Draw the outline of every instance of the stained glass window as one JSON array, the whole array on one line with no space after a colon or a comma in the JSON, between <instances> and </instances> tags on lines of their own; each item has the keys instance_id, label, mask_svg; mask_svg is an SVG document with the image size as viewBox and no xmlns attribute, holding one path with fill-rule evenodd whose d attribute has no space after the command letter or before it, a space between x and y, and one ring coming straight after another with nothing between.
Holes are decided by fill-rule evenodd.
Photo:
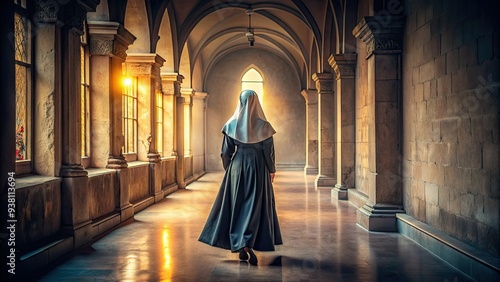
<instances>
[{"instance_id":1,"label":"stained glass window","mask_svg":"<svg viewBox=\"0 0 500 282\"><path fill-rule=\"evenodd\" d=\"M31 56L30 25L28 20L21 14L15 12L14 19L14 38L15 52L16 100L16 160L26 160L30 159L30 147L31 145L29 140L30 126L31 82ZM16 1L15 3L21 6L19 10L21 12L25 12L26 5L25 1Z\"/></svg>"}]
</instances>

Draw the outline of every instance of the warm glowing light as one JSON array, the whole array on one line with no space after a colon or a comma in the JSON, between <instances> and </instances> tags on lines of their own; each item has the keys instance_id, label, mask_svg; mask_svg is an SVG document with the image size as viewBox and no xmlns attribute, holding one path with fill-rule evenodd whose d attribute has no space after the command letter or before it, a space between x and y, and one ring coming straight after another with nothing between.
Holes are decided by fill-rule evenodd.
<instances>
[{"instance_id":1,"label":"warm glowing light","mask_svg":"<svg viewBox=\"0 0 500 282\"><path fill-rule=\"evenodd\" d=\"M162 273L162 279L170 281L170 280L172 276L172 268L171 270L172 265L172 261L169 243L170 245L170 237L169 231L165 226L163 229L163 254L165 261L163 269L164 269L164 273Z\"/></svg>"},{"instance_id":2,"label":"warm glowing light","mask_svg":"<svg viewBox=\"0 0 500 282\"><path fill-rule=\"evenodd\" d=\"M243 75L242 80L242 90L250 89L256 92L259 98L259 100L262 106L264 106L263 83L263 79L261 75L258 71L253 68L251 68Z\"/></svg>"},{"instance_id":3,"label":"warm glowing light","mask_svg":"<svg viewBox=\"0 0 500 282\"><path fill-rule=\"evenodd\" d=\"M125 87L130 87L132 84L132 78L130 77L123 77L123 78L122 82Z\"/></svg>"}]
</instances>

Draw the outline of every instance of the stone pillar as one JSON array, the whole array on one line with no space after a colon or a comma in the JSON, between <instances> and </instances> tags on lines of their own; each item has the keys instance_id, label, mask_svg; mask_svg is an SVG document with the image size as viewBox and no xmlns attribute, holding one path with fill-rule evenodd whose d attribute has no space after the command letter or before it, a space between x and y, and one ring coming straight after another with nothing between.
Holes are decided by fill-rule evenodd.
<instances>
[{"instance_id":1,"label":"stone pillar","mask_svg":"<svg viewBox=\"0 0 500 282\"><path fill-rule=\"evenodd\" d=\"M306 175L318 175L318 92L313 90L304 90L300 92L304 98L306 102L306 165L304 171Z\"/></svg>"},{"instance_id":2,"label":"stone pillar","mask_svg":"<svg viewBox=\"0 0 500 282\"><path fill-rule=\"evenodd\" d=\"M400 106L402 78L401 69L402 37L404 26L404 19L400 17L395 17L385 26L381 26L374 17L366 17L353 29L353 34L367 45L368 88L371 107L371 115L369 127L369 169L370 169L368 202L358 210L357 220L360 225L371 231L397 231L396 214L404 212L402 205L403 201L401 174L401 121Z\"/></svg>"},{"instance_id":3,"label":"stone pillar","mask_svg":"<svg viewBox=\"0 0 500 282\"><path fill-rule=\"evenodd\" d=\"M192 138L193 140L192 133L193 133L192 118L193 98L195 91L190 88L181 88L181 95L184 99L184 141L184 156L185 160L184 167L184 179L190 179L193 175L192 147Z\"/></svg>"},{"instance_id":4,"label":"stone pillar","mask_svg":"<svg viewBox=\"0 0 500 282\"><path fill-rule=\"evenodd\" d=\"M176 100L175 135L175 143L177 155L176 176L178 187L180 190L186 188L185 175L184 140L185 135L184 128L185 118L184 120L185 99L180 93L175 96Z\"/></svg>"},{"instance_id":5,"label":"stone pillar","mask_svg":"<svg viewBox=\"0 0 500 282\"><path fill-rule=\"evenodd\" d=\"M336 168L337 172L336 177L337 183L332 191L332 198L336 198L342 200L348 200L347 189L354 187L355 181L355 71L357 54L352 53L340 54L331 55L328 61L336 73L336 97L335 101L336 117L336 149L337 159Z\"/></svg>"},{"instance_id":6,"label":"stone pillar","mask_svg":"<svg viewBox=\"0 0 500 282\"><path fill-rule=\"evenodd\" d=\"M164 106L164 127L165 125L164 134L164 142L163 146L165 155L177 156L175 134L176 106L176 96L180 95L180 86L183 80L183 76L176 73L161 73L162 89L164 96L163 104Z\"/></svg>"},{"instance_id":7,"label":"stone pillar","mask_svg":"<svg viewBox=\"0 0 500 282\"><path fill-rule=\"evenodd\" d=\"M91 63L92 67L90 75L91 81L91 115L92 131L91 146L93 150L92 155L92 165L98 167L104 167L116 169L119 188L119 205L116 210L121 214L121 221L131 218L134 212L129 200L129 192L127 163L122 153L122 148L124 144L124 137L122 133L122 92L123 86L122 65L125 61L127 48L135 40L134 36L118 23L112 22L88 21L88 28L90 43Z\"/></svg>"},{"instance_id":8,"label":"stone pillar","mask_svg":"<svg viewBox=\"0 0 500 282\"><path fill-rule=\"evenodd\" d=\"M55 31L54 38L60 38L61 57L54 56L56 72L56 76L61 76L61 106L60 110L61 126L61 162L60 173L62 185L61 190L62 214L62 228L64 233L72 235L74 239L74 248L81 247L92 239L92 226L88 207L89 203L88 184L88 174L81 164L81 70L80 37L83 33L83 22L87 12L95 10L97 3L92 3L92 8L80 2L73 1L59 7L61 8L55 11L57 18L62 19L62 27L59 35L57 29L50 29ZM61 73L57 73L59 62ZM57 25L61 25L58 20ZM49 9L50 12L55 12Z\"/></svg>"},{"instance_id":9,"label":"stone pillar","mask_svg":"<svg viewBox=\"0 0 500 282\"><path fill-rule=\"evenodd\" d=\"M206 110L208 95L206 92L202 92L196 91L193 96L192 131L193 136L191 140L192 140L193 168L193 175L197 177L202 176L205 172L205 154L206 150L205 146L206 142Z\"/></svg>"},{"instance_id":10,"label":"stone pillar","mask_svg":"<svg viewBox=\"0 0 500 282\"><path fill-rule=\"evenodd\" d=\"M61 68L63 63L60 58L69 54L63 54L63 48L66 48L69 44L70 48L75 48L68 43L68 34L64 35L64 39L61 39L62 27L64 20L58 10L51 10L49 5L44 5L43 1L36 1L36 9L34 18L37 28L37 36L33 37L35 45L40 47L34 49L34 57L35 61L33 66L35 70L33 96L34 104L34 115L36 118L32 119L33 133L36 138L36 142L32 143L33 163L34 170L37 174L49 176L58 176L61 172L61 152L58 148L63 148L61 143L62 138L61 133L61 114L69 115L67 111L63 113L63 108L61 107L62 91L61 87L64 79L68 81L68 74L63 75ZM69 34L68 28L64 28L64 32ZM67 81L64 86L68 88ZM83 170L83 166L77 169ZM72 124L73 128L78 125ZM68 148L63 149L67 152ZM68 126L68 123L62 126ZM70 59L73 61L77 58ZM76 82L80 82L79 78ZM80 94L78 91L78 98ZM67 104L67 97L65 101Z\"/></svg>"},{"instance_id":11,"label":"stone pillar","mask_svg":"<svg viewBox=\"0 0 500 282\"><path fill-rule=\"evenodd\" d=\"M332 73L315 73L312 77L315 82L318 93L318 165L318 175L315 182L316 187L333 187L336 183L335 176L335 148L334 144L335 130L335 111L332 110L334 106L333 77Z\"/></svg>"},{"instance_id":12,"label":"stone pillar","mask_svg":"<svg viewBox=\"0 0 500 282\"><path fill-rule=\"evenodd\" d=\"M157 96L161 91L161 85L160 68L165 61L162 57L156 54L134 53L128 53L125 64L126 68L126 76L138 77L138 137L139 141L138 148L138 160L149 160L149 174L150 192L156 202L160 201L163 197L163 193L161 181L161 157L157 149L157 137L163 132L156 132L157 112Z\"/></svg>"}]
</instances>

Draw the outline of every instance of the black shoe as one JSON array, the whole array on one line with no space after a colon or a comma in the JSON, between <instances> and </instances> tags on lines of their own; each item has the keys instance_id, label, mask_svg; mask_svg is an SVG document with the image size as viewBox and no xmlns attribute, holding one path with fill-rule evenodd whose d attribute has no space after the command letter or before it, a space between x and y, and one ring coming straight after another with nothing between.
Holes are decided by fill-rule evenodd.
<instances>
[{"instance_id":1,"label":"black shoe","mask_svg":"<svg viewBox=\"0 0 500 282\"><path fill-rule=\"evenodd\" d=\"M243 248L239 250L239 259L242 261L247 261L249 258L249 256L247 252L243 249Z\"/></svg>"},{"instance_id":2,"label":"black shoe","mask_svg":"<svg viewBox=\"0 0 500 282\"><path fill-rule=\"evenodd\" d=\"M257 265L258 261L258 260L255 254L251 248L248 248L248 254L250 255L249 262L252 265Z\"/></svg>"}]
</instances>

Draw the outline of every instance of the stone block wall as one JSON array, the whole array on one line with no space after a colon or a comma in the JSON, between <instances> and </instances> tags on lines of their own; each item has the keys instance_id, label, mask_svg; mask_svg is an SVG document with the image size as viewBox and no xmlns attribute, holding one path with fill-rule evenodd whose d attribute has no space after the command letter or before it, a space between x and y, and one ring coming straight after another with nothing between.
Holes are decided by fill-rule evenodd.
<instances>
[{"instance_id":1,"label":"stone block wall","mask_svg":"<svg viewBox=\"0 0 500 282\"><path fill-rule=\"evenodd\" d=\"M17 209L16 238L16 248L22 253L29 251L41 244L45 243L47 239L58 235L61 228L61 182L59 178L39 176L32 176L24 178L17 179L16 199Z\"/></svg>"},{"instance_id":2,"label":"stone block wall","mask_svg":"<svg viewBox=\"0 0 500 282\"><path fill-rule=\"evenodd\" d=\"M174 157L168 157L170 158L166 158L162 159L161 163L162 177L161 175L162 183L162 188L165 188L175 184L176 183L175 172L176 158Z\"/></svg>"},{"instance_id":3,"label":"stone block wall","mask_svg":"<svg viewBox=\"0 0 500 282\"><path fill-rule=\"evenodd\" d=\"M499 93L500 71L500 44L498 12L500 8L498 1L466 1L434 0L430 1L407 1L405 34L403 50L403 166L404 208L408 214L448 234L498 256L500 252L500 145L500 100Z\"/></svg>"},{"instance_id":4,"label":"stone block wall","mask_svg":"<svg viewBox=\"0 0 500 282\"><path fill-rule=\"evenodd\" d=\"M116 182L116 175L115 171L111 171L106 173L96 173L90 172L88 180L89 206L89 213L90 219L94 220L106 215L113 213L119 205L118 201L119 197L119 188Z\"/></svg>"},{"instance_id":5,"label":"stone block wall","mask_svg":"<svg viewBox=\"0 0 500 282\"><path fill-rule=\"evenodd\" d=\"M145 163L143 164L139 164L131 166L130 163L128 169L129 179L129 183L130 203L135 204L144 199L150 197L149 184L149 163Z\"/></svg>"}]
</instances>

